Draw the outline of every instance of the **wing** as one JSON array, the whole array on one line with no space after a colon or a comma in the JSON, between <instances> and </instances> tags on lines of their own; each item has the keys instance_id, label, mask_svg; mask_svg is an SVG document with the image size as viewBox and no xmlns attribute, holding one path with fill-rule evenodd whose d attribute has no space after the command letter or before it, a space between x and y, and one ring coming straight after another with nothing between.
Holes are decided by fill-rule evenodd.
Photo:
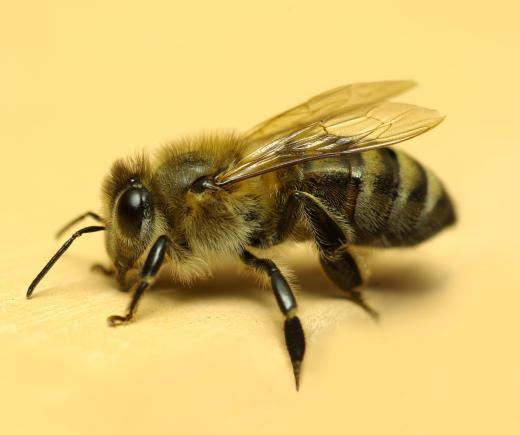
<instances>
[{"instance_id":1,"label":"wing","mask_svg":"<svg viewBox=\"0 0 520 435\"><path fill-rule=\"evenodd\" d=\"M245 134L251 145L266 143L269 139L284 136L311 123L328 119L334 115L347 112L354 109L379 102L401 93L416 85L414 81L383 81L381 82L361 83L342 86L317 95L306 102L271 118L254 127Z\"/></svg>"},{"instance_id":2,"label":"wing","mask_svg":"<svg viewBox=\"0 0 520 435\"><path fill-rule=\"evenodd\" d=\"M253 177L307 161L339 156L387 146L412 138L425 132L440 123L443 119L437 111L403 103L384 102L368 105L362 105L345 113L340 110L328 113L329 118L313 122L286 135L280 137L276 135L272 140L248 153L238 162L215 177L215 183L222 187Z\"/></svg>"}]
</instances>

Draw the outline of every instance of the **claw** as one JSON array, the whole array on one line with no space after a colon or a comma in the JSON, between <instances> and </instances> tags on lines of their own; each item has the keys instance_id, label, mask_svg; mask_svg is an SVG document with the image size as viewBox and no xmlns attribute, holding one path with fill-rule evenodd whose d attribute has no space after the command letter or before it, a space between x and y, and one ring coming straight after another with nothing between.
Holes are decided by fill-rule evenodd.
<instances>
[{"instance_id":1,"label":"claw","mask_svg":"<svg viewBox=\"0 0 520 435\"><path fill-rule=\"evenodd\" d=\"M128 314L124 316L116 315L112 315L107 318L107 322L109 327L115 327L120 325L125 324L131 321L133 317L131 314Z\"/></svg>"}]
</instances>

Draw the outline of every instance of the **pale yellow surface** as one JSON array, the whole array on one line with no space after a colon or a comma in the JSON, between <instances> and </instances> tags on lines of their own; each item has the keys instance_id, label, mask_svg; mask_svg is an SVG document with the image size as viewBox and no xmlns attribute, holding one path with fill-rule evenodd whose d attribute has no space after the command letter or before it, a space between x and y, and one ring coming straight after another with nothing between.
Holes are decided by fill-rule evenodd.
<instances>
[{"instance_id":1,"label":"pale yellow surface","mask_svg":"<svg viewBox=\"0 0 520 435\"><path fill-rule=\"evenodd\" d=\"M518 126L520 11L515 1L361 2L299 1L246 2L142 2L140 6L122 2L3 2L0 11L0 145L2 152L1 186L0 321L0 434L208 433L297 434L519 434L520 422L519 144ZM390 251L366 260L373 272L366 296L383 315L379 327L347 301L322 277L312 251L296 249L281 257L294 268L302 288L297 297L308 341L300 392L296 394L282 335L282 320L272 296L230 267L215 272L215 278L186 289L164 278L143 300L135 324L110 330L104 321L108 315L123 312L129 297L117 291L113 281L89 272L90 263L107 260L100 233L79 240L43 281L30 302L24 299L27 285L59 245L51 238L58 226L85 209L99 210L99 183L114 159L144 148L151 149L181 135L212 129L244 129L325 89L350 82L413 78L421 84L402 100L439 109L447 118L443 125L403 146L443 178L457 203L460 225L416 249L404 252Z\"/></svg>"}]
</instances>

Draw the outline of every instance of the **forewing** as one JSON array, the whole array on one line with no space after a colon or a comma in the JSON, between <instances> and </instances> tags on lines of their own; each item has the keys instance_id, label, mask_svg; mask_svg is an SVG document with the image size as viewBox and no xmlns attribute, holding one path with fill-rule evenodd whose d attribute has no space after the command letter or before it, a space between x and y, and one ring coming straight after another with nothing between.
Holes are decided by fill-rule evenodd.
<instances>
[{"instance_id":1,"label":"forewing","mask_svg":"<svg viewBox=\"0 0 520 435\"><path fill-rule=\"evenodd\" d=\"M294 131L312 123L325 120L339 113L345 113L363 106L372 105L408 90L416 84L412 81L380 81L382 82L360 83L342 86L320 94L297 106L267 120L254 127L245 134L252 147L258 144L264 143L277 137L285 136Z\"/></svg>"},{"instance_id":2,"label":"forewing","mask_svg":"<svg viewBox=\"0 0 520 435\"><path fill-rule=\"evenodd\" d=\"M256 176L307 161L339 156L391 145L414 137L425 132L440 123L443 119L437 111L403 103L385 102L368 106L364 105L347 113L335 113L328 119L312 123L285 136L279 137L254 150L230 168L217 175L214 182L221 186L226 186Z\"/></svg>"}]
</instances>

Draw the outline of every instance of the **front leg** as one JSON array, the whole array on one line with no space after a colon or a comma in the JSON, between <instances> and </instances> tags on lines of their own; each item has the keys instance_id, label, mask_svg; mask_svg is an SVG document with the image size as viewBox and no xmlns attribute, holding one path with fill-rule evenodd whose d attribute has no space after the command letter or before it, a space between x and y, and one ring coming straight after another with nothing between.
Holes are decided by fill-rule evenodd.
<instances>
[{"instance_id":1,"label":"front leg","mask_svg":"<svg viewBox=\"0 0 520 435\"><path fill-rule=\"evenodd\" d=\"M116 271L114 267L112 265L108 266L108 267L100 263L93 263L90 269L93 272L98 272L108 277L112 277L115 276Z\"/></svg>"},{"instance_id":2,"label":"front leg","mask_svg":"<svg viewBox=\"0 0 520 435\"><path fill-rule=\"evenodd\" d=\"M242 261L246 264L259 272L267 274L271 280L271 285L277 302L280 309L285 317L284 330L286 346L291 360L297 391L299 388L300 369L305 350L305 342L304 333L299 319L296 315L297 304L294 296L287 281L281 273L277 266L271 260L258 258L248 251L244 250L241 257Z\"/></svg>"},{"instance_id":3,"label":"front leg","mask_svg":"<svg viewBox=\"0 0 520 435\"><path fill-rule=\"evenodd\" d=\"M138 279L138 277L133 277L134 279L129 280L127 276L128 274L127 272L119 273L113 265L108 266L108 267L100 263L96 263L91 266L91 271L95 272L100 273L108 277L114 277L118 285L118 289L123 292L128 293L131 289L133 285Z\"/></svg>"},{"instance_id":4,"label":"front leg","mask_svg":"<svg viewBox=\"0 0 520 435\"><path fill-rule=\"evenodd\" d=\"M160 236L151 248L144 265L141 274L141 279L133 295L130 303L127 309L127 312L124 316L116 315L109 316L107 320L109 326L116 326L128 322L133 319L138 303L146 288L153 284L156 276L164 260L168 243L166 236Z\"/></svg>"}]
</instances>

